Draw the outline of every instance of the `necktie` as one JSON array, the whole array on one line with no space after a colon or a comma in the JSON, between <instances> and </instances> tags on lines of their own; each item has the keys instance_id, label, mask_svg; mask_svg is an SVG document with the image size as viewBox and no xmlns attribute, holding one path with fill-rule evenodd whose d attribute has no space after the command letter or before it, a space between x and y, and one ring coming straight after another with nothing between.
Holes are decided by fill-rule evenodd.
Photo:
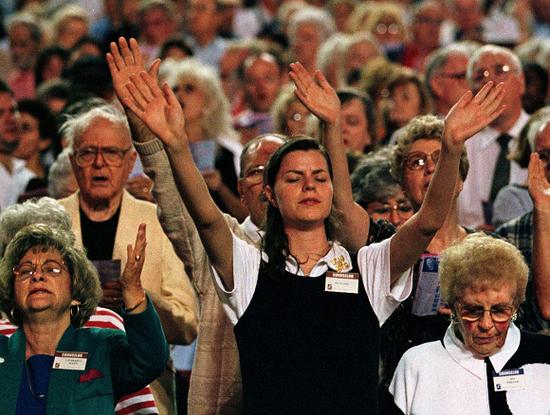
<instances>
[{"instance_id":1,"label":"necktie","mask_svg":"<svg viewBox=\"0 0 550 415\"><path fill-rule=\"evenodd\" d=\"M508 144L512 137L504 132L496 139L500 147L500 150L495 167L492 183L490 197L490 201L493 202L497 195L500 189L508 184L510 179L510 162L507 158L508 154Z\"/></svg>"}]
</instances>

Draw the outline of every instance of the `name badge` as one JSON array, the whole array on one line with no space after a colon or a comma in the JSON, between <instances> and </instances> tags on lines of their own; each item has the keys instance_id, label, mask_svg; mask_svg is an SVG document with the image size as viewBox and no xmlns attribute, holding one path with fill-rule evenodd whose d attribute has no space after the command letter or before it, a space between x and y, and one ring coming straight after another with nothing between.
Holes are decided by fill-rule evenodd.
<instances>
[{"instance_id":1,"label":"name badge","mask_svg":"<svg viewBox=\"0 0 550 415\"><path fill-rule=\"evenodd\" d=\"M341 273L329 271L327 273L325 285L325 291L329 292L350 293L357 294L359 290L359 273Z\"/></svg>"},{"instance_id":2,"label":"name badge","mask_svg":"<svg viewBox=\"0 0 550 415\"><path fill-rule=\"evenodd\" d=\"M74 352L56 351L52 368L54 369L71 370L85 370L86 366L88 352Z\"/></svg>"},{"instance_id":3,"label":"name badge","mask_svg":"<svg viewBox=\"0 0 550 415\"><path fill-rule=\"evenodd\" d=\"M526 389L526 380L523 367L516 369L512 369L504 370L498 373L493 372L494 388L496 392L516 390Z\"/></svg>"}]
</instances>

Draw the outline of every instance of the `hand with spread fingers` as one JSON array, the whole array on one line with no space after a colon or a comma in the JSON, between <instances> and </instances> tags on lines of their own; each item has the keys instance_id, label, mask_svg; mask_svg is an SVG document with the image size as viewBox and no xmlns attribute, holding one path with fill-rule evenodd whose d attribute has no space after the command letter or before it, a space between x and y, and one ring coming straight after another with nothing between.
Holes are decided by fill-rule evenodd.
<instances>
[{"instance_id":1,"label":"hand with spread fingers","mask_svg":"<svg viewBox=\"0 0 550 415\"><path fill-rule=\"evenodd\" d=\"M300 62L290 64L291 71L288 73L297 88L295 93L298 98L313 114L326 123L332 124L336 122L340 115L340 101L334 89L328 82L320 70L316 70L313 77Z\"/></svg>"},{"instance_id":2,"label":"hand with spread fingers","mask_svg":"<svg viewBox=\"0 0 550 415\"><path fill-rule=\"evenodd\" d=\"M149 74L143 71L138 75L132 75L129 77L130 81L126 85L129 94L122 101L123 105L131 110L166 146L171 146L186 143L187 139L185 131L185 123L183 111L179 102L168 84L164 83L161 90L154 78Z\"/></svg>"},{"instance_id":3,"label":"hand with spread fingers","mask_svg":"<svg viewBox=\"0 0 550 415\"><path fill-rule=\"evenodd\" d=\"M110 48L110 53L107 53L106 58L113 82L113 86L118 98L122 103L129 95L126 85L130 82L130 76L134 75L137 76L142 72L146 70L141 51L137 42L134 38L130 38L129 43L124 37L119 37L118 44L111 41ZM156 59L152 64L148 72L153 79L157 80L158 72L160 64L160 59Z\"/></svg>"},{"instance_id":4,"label":"hand with spread fingers","mask_svg":"<svg viewBox=\"0 0 550 415\"><path fill-rule=\"evenodd\" d=\"M504 95L503 83L496 85L490 80L474 97L471 91L466 92L450 110L445 119L445 128L442 141L442 145L446 146L452 151L461 152L465 141L492 122L501 114L504 109L502 102Z\"/></svg>"},{"instance_id":5,"label":"hand with spread fingers","mask_svg":"<svg viewBox=\"0 0 550 415\"><path fill-rule=\"evenodd\" d=\"M145 293L141 283L141 274L145 258L146 238L146 226L143 222L139 227L134 246L128 244L127 249L128 258L124 270L120 279L120 284L122 288L122 295L125 308L128 312L138 313L146 309Z\"/></svg>"}]
</instances>

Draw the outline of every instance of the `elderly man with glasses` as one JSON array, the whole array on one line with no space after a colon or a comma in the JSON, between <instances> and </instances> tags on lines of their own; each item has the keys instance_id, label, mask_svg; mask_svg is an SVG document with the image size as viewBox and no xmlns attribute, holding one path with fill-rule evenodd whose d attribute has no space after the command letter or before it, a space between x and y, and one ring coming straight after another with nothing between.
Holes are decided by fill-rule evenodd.
<instances>
[{"instance_id":1,"label":"elderly man with glasses","mask_svg":"<svg viewBox=\"0 0 550 415\"><path fill-rule=\"evenodd\" d=\"M510 183L525 183L527 176L527 170L521 167L515 162L509 160L507 156L517 148L519 133L526 124L529 118L522 106L522 97L525 91L525 80L519 59L514 53L507 49L492 45L486 45L475 51L468 63L467 78L475 93L487 82L504 83L505 95L503 101L506 107L500 116L487 127L471 138L466 144L467 153L470 164L470 171L458 200L459 221L461 225L474 228L491 230L492 206L498 192L501 188Z\"/></svg>"},{"instance_id":2,"label":"elderly man with glasses","mask_svg":"<svg viewBox=\"0 0 550 415\"><path fill-rule=\"evenodd\" d=\"M140 223L146 223L148 231L147 255L142 274L142 283L159 314L168 342L172 344L189 344L197 335L197 306L195 296L183 264L176 255L157 218L155 205L135 199L124 188L137 156L131 144L131 136L125 116L111 107L101 106L65 121L61 131L70 144L70 159L80 190L60 202L72 218L72 227L78 243L85 247L89 259L99 261L125 260L127 247L135 237L135 230ZM161 414L174 414L174 377L168 368L164 375L150 385ZM103 294L102 305L117 310L123 307L120 282L116 279L102 281Z\"/></svg>"}]
</instances>

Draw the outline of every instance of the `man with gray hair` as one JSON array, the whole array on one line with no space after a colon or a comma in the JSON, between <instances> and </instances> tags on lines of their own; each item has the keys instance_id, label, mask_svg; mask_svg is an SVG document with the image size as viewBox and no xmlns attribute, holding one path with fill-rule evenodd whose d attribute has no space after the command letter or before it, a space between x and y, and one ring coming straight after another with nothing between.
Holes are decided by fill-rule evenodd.
<instances>
[{"instance_id":1,"label":"man with gray hair","mask_svg":"<svg viewBox=\"0 0 550 415\"><path fill-rule=\"evenodd\" d=\"M491 223L493 202L499 190L509 183L525 183L527 176L527 170L520 167L517 163L508 159L508 154L517 148L519 133L528 121L528 115L522 107L522 97L525 91L525 80L520 62L517 56L508 49L493 45L485 45L475 51L468 63L467 78L475 95L488 81L504 84L504 102L505 108L501 115L487 127L482 130L465 143L470 164L470 171L458 200L459 223L464 226L481 229L492 229Z\"/></svg>"},{"instance_id":2,"label":"man with gray hair","mask_svg":"<svg viewBox=\"0 0 550 415\"><path fill-rule=\"evenodd\" d=\"M80 190L60 202L71 216L73 229L78 245L85 246L89 260L125 260L127 247L135 238L135 230L140 223L147 223L147 255L142 274L142 283L159 314L168 342L172 344L189 344L197 335L197 309L195 296L183 264L176 255L157 218L155 205L135 199L124 188L137 156L132 144L126 117L112 107L102 105L67 120L60 129L70 145L70 160ZM154 395L161 414L174 414L174 374L170 367L160 378L151 384ZM116 279L102 282L103 294L102 305L117 310L122 307L120 282Z\"/></svg>"},{"instance_id":3,"label":"man with gray hair","mask_svg":"<svg viewBox=\"0 0 550 415\"><path fill-rule=\"evenodd\" d=\"M452 107L465 92L470 89L469 85L466 78L466 71L469 58L477 47L477 44L473 42L456 42L436 50L427 57L425 69L425 83L433 104L436 115L445 116Z\"/></svg>"}]
</instances>

